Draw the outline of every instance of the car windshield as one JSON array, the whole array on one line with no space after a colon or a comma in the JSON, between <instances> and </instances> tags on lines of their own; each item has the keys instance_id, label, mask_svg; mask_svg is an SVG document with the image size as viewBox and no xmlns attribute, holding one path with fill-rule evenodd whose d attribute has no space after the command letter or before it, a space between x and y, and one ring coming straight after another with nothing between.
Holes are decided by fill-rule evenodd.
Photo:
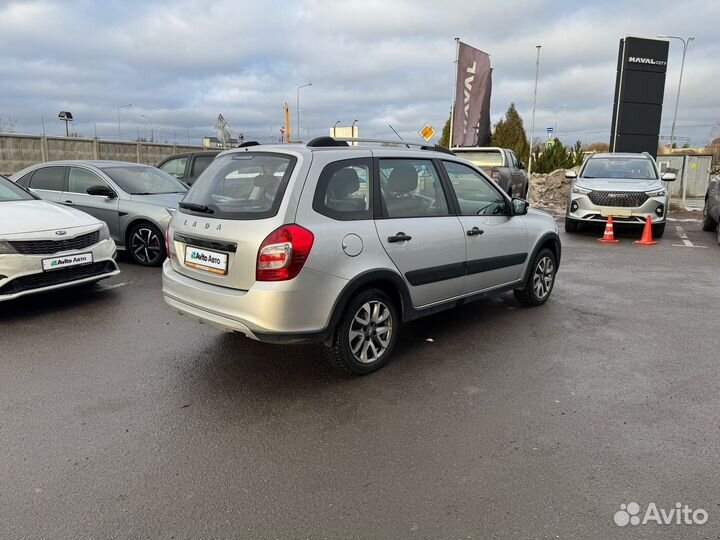
<instances>
[{"instance_id":1,"label":"car windshield","mask_svg":"<svg viewBox=\"0 0 720 540\"><path fill-rule=\"evenodd\" d=\"M35 198L29 193L11 181L0 175L0 202L5 202L25 200L34 200Z\"/></svg>"},{"instance_id":2,"label":"car windshield","mask_svg":"<svg viewBox=\"0 0 720 540\"><path fill-rule=\"evenodd\" d=\"M296 158L286 154L241 152L226 155L215 159L193 185L180 207L184 211L207 213L217 218L236 219L259 219L272 216L276 214L289 178L295 166Z\"/></svg>"},{"instance_id":3,"label":"car windshield","mask_svg":"<svg viewBox=\"0 0 720 540\"><path fill-rule=\"evenodd\" d=\"M581 175L584 178L611 178L636 180L646 180L657 179L657 174L653 165L649 159L641 158L593 158L589 159Z\"/></svg>"},{"instance_id":4,"label":"car windshield","mask_svg":"<svg viewBox=\"0 0 720 540\"><path fill-rule=\"evenodd\" d=\"M469 161L475 165L481 167L489 167L502 166L503 162L502 153L496 150L484 151L461 151L459 150L455 153L460 157Z\"/></svg>"},{"instance_id":5,"label":"car windshield","mask_svg":"<svg viewBox=\"0 0 720 540\"><path fill-rule=\"evenodd\" d=\"M145 166L140 166L129 165L125 166L116 166L100 167L125 193L137 195L146 194L186 193L187 189L185 185L172 176L153 167Z\"/></svg>"}]
</instances>

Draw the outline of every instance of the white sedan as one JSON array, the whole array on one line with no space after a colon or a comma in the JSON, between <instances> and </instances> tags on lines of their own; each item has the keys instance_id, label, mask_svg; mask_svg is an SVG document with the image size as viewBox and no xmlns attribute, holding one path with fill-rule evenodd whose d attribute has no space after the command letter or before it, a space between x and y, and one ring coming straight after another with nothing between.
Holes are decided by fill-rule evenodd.
<instances>
[{"instance_id":1,"label":"white sedan","mask_svg":"<svg viewBox=\"0 0 720 540\"><path fill-rule=\"evenodd\" d=\"M39 199L29 192L0 175L0 302L29 294L98 281L116 275L120 272L114 258L117 248L110 237L107 225L90 215L75 209Z\"/></svg>"}]
</instances>

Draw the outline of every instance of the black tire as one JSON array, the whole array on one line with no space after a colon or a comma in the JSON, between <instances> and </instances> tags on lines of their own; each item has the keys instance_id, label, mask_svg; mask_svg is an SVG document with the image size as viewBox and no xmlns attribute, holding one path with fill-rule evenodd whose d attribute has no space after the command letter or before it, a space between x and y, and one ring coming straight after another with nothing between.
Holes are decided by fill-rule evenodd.
<instances>
[{"instance_id":1,"label":"black tire","mask_svg":"<svg viewBox=\"0 0 720 540\"><path fill-rule=\"evenodd\" d=\"M653 239L658 238L662 238L663 234L664 235L666 223L659 223L661 224L656 224L652 225L652 229Z\"/></svg>"},{"instance_id":2,"label":"black tire","mask_svg":"<svg viewBox=\"0 0 720 540\"><path fill-rule=\"evenodd\" d=\"M554 286L557 268L556 257L550 249L543 248L536 256L531 265L527 281L523 289L516 289L513 291L516 298L521 304L529 306L538 306L544 304L550 296ZM548 261L552 264L549 268L547 265ZM542 283L537 283L539 279ZM549 283L547 279L549 276Z\"/></svg>"},{"instance_id":3,"label":"black tire","mask_svg":"<svg viewBox=\"0 0 720 540\"><path fill-rule=\"evenodd\" d=\"M148 222L140 222L132 226L127 236L127 242L126 247L129 254L133 261L138 264L144 266L158 266L162 264L166 257L164 236L160 230L154 225Z\"/></svg>"},{"instance_id":4,"label":"black tire","mask_svg":"<svg viewBox=\"0 0 720 540\"><path fill-rule=\"evenodd\" d=\"M574 233L578 231L578 222L572 219L566 217L565 222L565 231L568 233Z\"/></svg>"},{"instance_id":5,"label":"black tire","mask_svg":"<svg viewBox=\"0 0 720 540\"><path fill-rule=\"evenodd\" d=\"M705 205L703 209L703 213L702 230L704 231L711 232L715 231L718 225L708 213L707 201L706 199Z\"/></svg>"},{"instance_id":6,"label":"black tire","mask_svg":"<svg viewBox=\"0 0 720 540\"><path fill-rule=\"evenodd\" d=\"M337 327L332 345L327 350L328 359L335 368L343 373L355 375L363 375L371 373L379 369L386 364L393 351L397 341L400 323L400 315L396 302L382 290L373 288L361 292L351 299L344 310L344 314ZM373 319L381 319L387 312L390 316L379 322L390 320L390 325L385 325L381 327L389 326L389 336L386 335L386 345L378 357L373 360L363 361L356 355L369 357L372 352L370 346L375 351L382 346L383 341L380 334L375 331L379 327ZM362 319L356 317L367 313L367 327L361 325ZM377 305L378 312L374 311ZM351 331L355 334L352 338ZM383 306L387 311L383 312Z\"/></svg>"},{"instance_id":7,"label":"black tire","mask_svg":"<svg viewBox=\"0 0 720 540\"><path fill-rule=\"evenodd\" d=\"M717 242L719 246L720 244L720 222L719 222L716 229L717 238Z\"/></svg>"}]
</instances>

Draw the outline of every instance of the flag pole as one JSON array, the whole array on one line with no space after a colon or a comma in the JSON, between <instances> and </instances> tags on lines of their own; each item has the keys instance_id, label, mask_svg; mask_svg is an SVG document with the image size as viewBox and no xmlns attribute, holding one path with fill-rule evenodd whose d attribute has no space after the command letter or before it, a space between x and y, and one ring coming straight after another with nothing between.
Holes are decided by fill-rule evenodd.
<instances>
[{"instance_id":1,"label":"flag pole","mask_svg":"<svg viewBox=\"0 0 720 540\"><path fill-rule=\"evenodd\" d=\"M535 80L534 92L531 127L530 145L527 174L529 182L532 170L533 145L535 132L535 118L537 97L537 93L539 74L539 66L541 45L537 45L536 73Z\"/></svg>"},{"instance_id":2,"label":"flag pole","mask_svg":"<svg viewBox=\"0 0 720 540\"><path fill-rule=\"evenodd\" d=\"M457 96L457 77L459 57L459 38L457 37L455 38L456 46L455 67L455 71L453 79L453 94L451 110L450 123L449 135L448 144L448 148L451 149L453 145L454 113L455 115L455 104Z\"/></svg>"}]
</instances>

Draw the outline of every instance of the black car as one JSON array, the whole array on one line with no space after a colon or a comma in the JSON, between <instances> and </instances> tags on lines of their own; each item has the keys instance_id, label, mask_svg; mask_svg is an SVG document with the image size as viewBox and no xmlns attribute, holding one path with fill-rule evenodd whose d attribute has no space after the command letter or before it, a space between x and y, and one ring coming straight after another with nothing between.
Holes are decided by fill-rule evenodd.
<instances>
[{"instance_id":1,"label":"black car","mask_svg":"<svg viewBox=\"0 0 720 540\"><path fill-rule=\"evenodd\" d=\"M705 202L703 212L703 222L702 227L704 231L712 231L717 233L718 242L720 245L720 173L711 179L709 183L705 198Z\"/></svg>"},{"instance_id":2,"label":"black car","mask_svg":"<svg viewBox=\"0 0 720 540\"><path fill-rule=\"evenodd\" d=\"M220 152L211 150L178 154L168 157L156 166L165 172L174 176L190 186Z\"/></svg>"}]
</instances>

